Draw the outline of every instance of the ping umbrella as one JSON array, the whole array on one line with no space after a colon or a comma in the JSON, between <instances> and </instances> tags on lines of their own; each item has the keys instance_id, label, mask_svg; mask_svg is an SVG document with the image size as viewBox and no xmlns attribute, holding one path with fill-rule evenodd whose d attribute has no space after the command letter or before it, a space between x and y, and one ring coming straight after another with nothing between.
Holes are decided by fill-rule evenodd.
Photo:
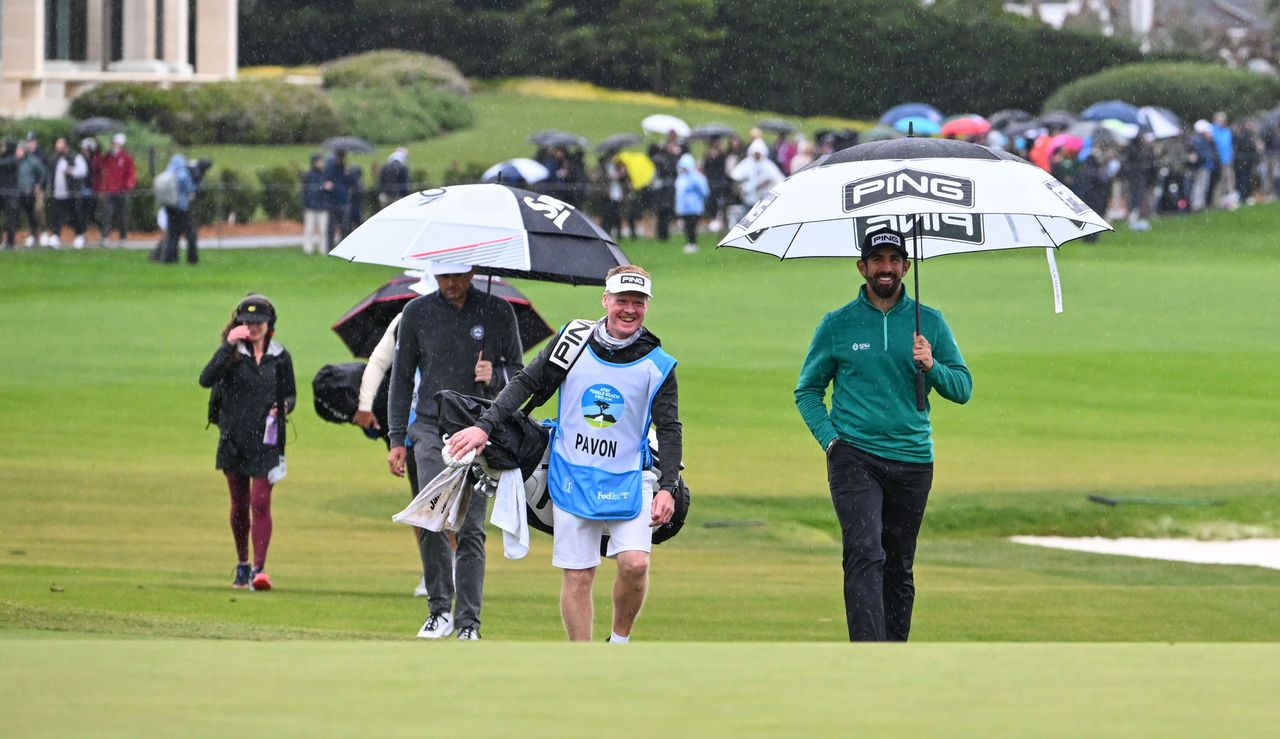
<instances>
[{"instance_id":1,"label":"ping umbrella","mask_svg":"<svg viewBox=\"0 0 1280 739\"><path fill-rule=\"evenodd\" d=\"M719 245L771 254L783 259L809 257L860 257L860 244L867 233L888 229L904 234L912 241L915 259L915 298L919 299L919 260L950 254L1029 247L1046 248L1055 294L1055 309L1061 312L1061 293L1053 250L1069 241L1112 228L1055 178L1021 158L998 149L956 140L910 138L862 144L842 150L790 177L765 195L726 235ZM917 405L924 410L923 374L917 373Z\"/></svg>"},{"instance_id":2,"label":"ping umbrella","mask_svg":"<svg viewBox=\"0 0 1280 739\"><path fill-rule=\"evenodd\" d=\"M475 184L428 189L403 198L377 213L351 233L329 254L346 260L421 270L430 262L445 261L473 265L492 275L577 284L603 285L608 269L630 263L613 239L575 207L553 197L499 184Z\"/></svg>"},{"instance_id":3,"label":"ping umbrella","mask_svg":"<svg viewBox=\"0 0 1280 739\"><path fill-rule=\"evenodd\" d=\"M392 321L409 301L420 296L411 286L419 282L417 277L401 276L388 281L345 313L332 327L355 357L368 358ZM485 290L509 303L514 310L522 346L527 349L538 344L553 334L554 330L538 313L527 297L504 279L478 274L474 279L477 288Z\"/></svg>"}]
</instances>

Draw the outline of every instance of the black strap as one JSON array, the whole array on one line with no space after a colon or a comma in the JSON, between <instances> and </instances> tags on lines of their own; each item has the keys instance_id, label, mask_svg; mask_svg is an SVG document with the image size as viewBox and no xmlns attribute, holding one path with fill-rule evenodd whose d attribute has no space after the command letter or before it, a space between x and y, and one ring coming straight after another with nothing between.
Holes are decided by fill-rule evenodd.
<instances>
[{"instance_id":1,"label":"black strap","mask_svg":"<svg viewBox=\"0 0 1280 739\"><path fill-rule=\"evenodd\" d=\"M285 454L287 409L284 402L283 391L280 379L280 360L278 356L274 362L275 398L277 411L276 422L278 427L277 442L278 453L283 456Z\"/></svg>"},{"instance_id":2,"label":"black strap","mask_svg":"<svg viewBox=\"0 0 1280 739\"><path fill-rule=\"evenodd\" d=\"M594 322L581 319L576 319L569 322L561 332L551 350L545 370L553 376L559 375L554 382L547 383L531 397L521 410L527 415L548 401L557 391L567 375L584 351L589 341Z\"/></svg>"}]
</instances>

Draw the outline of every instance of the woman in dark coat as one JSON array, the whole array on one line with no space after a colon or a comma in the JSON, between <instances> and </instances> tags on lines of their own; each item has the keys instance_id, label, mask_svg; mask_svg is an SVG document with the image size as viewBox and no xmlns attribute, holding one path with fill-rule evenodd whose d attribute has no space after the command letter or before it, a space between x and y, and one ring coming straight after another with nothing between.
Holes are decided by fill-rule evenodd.
<instances>
[{"instance_id":1,"label":"woman in dark coat","mask_svg":"<svg viewBox=\"0 0 1280 739\"><path fill-rule=\"evenodd\" d=\"M231 499L230 522L238 557L233 587L269 591L272 582L264 570L272 529L270 503L273 484L282 475L283 466L277 440L284 428L278 421L278 403L282 401L287 414L295 404L296 388L290 353L273 338L277 316L273 305L262 295L251 294L239 303L221 334L222 342L199 377L200 386L212 389L211 420L215 417L220 430L215 466L226 476ZM254 557L251 568L248 551L250 535L253 541Z\"/></svg>"}]
</instances>

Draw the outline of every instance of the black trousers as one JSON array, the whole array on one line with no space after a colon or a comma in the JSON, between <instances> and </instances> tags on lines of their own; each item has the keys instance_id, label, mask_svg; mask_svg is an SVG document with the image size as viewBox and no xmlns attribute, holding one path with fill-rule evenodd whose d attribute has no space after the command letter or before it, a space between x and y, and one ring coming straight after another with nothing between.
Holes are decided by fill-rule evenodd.
<instances>
[{"instance_id":1,"label":"black trousers","mask_svg":"<svg viewBox=\"0 0 1280 739\"><path fill-rule=\"evenodd\" d=\"M829 487L842 535L845 608L850 641L906 641L909 635L914 598L913 564L918 536L932 482L934 465L893 461L869 454L844 441L837 441L827 458Z\"/></svg>"},{"instance_id":2,"label":"black trousers","mask_svg":"<svg viewBox=\"0 0 1280 739\"><path fill-rule=\"evenodd\" d=\"M165 206L168 224L161 261L171 263L179 262L178 251L178 242L180 238L185 237L187 241L187 261L193 264L198 262L198 254L196 241L190 235L190 215L189 211L174 207Z\"/></svg>"}]
</instances>

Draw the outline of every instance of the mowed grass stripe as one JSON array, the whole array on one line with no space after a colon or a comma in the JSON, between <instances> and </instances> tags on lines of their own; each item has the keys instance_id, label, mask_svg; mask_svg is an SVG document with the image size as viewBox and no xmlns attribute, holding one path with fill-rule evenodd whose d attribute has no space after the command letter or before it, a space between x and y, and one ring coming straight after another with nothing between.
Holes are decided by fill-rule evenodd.
<instances>
[{"instance_id":1,"label":"mowed grass stripe","mask_svg":"<svg viewBox=\"0 0 1280 739\"><path fill-rule=\"evenodd\" d=\"M226 735L246 731L262 735L353 734L380 736L420 735L426 722L433 731L489 736L723 736L844 736L861 732L887 737L952 736L1133 737L1270 736L1278 714L1270 689L1280 674L1280 645L1002 645L772 645L638 644L622 647L599 644L574 648L532 644L414 644L299 642L278 643L19 639L0 639L0 702L9 732L23 736L184 734L193 736ZM245 675L252 675L255 688L244 687Z\"/></svg>"}]
</instances>

